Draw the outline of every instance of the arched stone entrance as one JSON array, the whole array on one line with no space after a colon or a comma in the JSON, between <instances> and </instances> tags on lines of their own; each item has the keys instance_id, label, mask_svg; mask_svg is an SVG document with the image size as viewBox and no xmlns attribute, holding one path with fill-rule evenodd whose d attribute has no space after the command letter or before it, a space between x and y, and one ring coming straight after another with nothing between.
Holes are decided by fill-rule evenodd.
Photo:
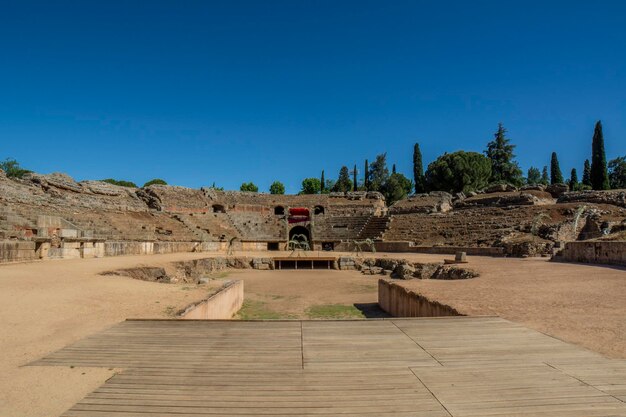
<instances>
[{"instance_id":1,"label":"arched stone entrance","mask_svg":"<svg viewBox=\"0 0 626 417\"><path fill-rule=\"evenodd\" d=\"M302 241L306 240L311 248L312 246L309 229L303 226L294 226L289 232L289 241L296 240Z\"/></svg>"}]
</instances>

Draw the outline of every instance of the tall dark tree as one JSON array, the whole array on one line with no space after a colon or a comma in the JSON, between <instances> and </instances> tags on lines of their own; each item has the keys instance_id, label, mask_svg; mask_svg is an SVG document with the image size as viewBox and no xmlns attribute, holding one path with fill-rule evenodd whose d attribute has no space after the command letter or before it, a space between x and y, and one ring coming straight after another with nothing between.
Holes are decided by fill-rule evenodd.
<instances>
[{"instance_id":1,"label":"tall dark tree","mask_svg":"<svg viewBox=\"0 0 626 417\"><path fill-rule=\"evenodd\" d=\"M322 170L321 174L320 185L321 189L321 193L324 193L325 189L325 179L324 170Z\"/></svg>"},{"instance_id":2,"label":"tall dark tree","mask_svg":"<svg viewBox=\"0 0 626 417\"><path fill-rule=\"evenodd\" d=\"M364 186L366 191L370 191L369 176L369 166L367 158L365 161L364 174Z\"/></svg>"},{"instance_id":3,"label":"tall dark tree","mask_svg":"<svg viewBox=\"0 0 626 417\"><path fill-rule=\"evenodd\" d=\"M602 127L601 121L597 121L595 128L592 143L592 155L590 175L591 185L594 190L606 190L610 188L607 166Z\"/></svg>"},{"instance_id":4,"label":"tall dark tree","mask_svg":"<svg viewBox=\"0 0 626 417\"><path fill-rule=\"evenodd\" d=\"M348 192L352 190L352 182L350 179L350 174L349 169L344 165L340 170L338 178L334 185L333 190L335 192Z\"/></svg>"},{"instance_id":5,"label":"tall dark tree","mask_svg":"<svg viewBox=\"0 0 626 417\"><path fill-rule=\"evenodd\" d=\"M392 174L396 174L396 165L395 162L392 166Z\"/></svg>"},{"instance_id":6,"label":"tall dark tree","mask_svg":"<svg viewBox=\"0 0 626 417\"><path fill-rule=\"evenodd\" d=\"M382 188L389 177L389 171L387 167L386 160L386 153L378 154L375 161L371 165L369 173L369 182L370 190L374 191L378 191L382 192Z\"/></svg>"},{"instance_id":7,"label":"tall dark tree","mask_svg":"<svg viewBox=\"0 0 626 417\"><path fill-rule=\"evenodd\" d=\"M530 185L535 185L541 183L541 173L538 168L532 167L530 167L527 172L527 183Z\"/></svg>"},{"instance_id":8,"label":"tall dark tree","mask_svg":"<svg viewBox=\"0 0 626 417\"><path fill-rule=\"evenodd\" d=\"M561 171L558 159L556 152L552 152L551 158L550 173L550 184L559 184L564 183L564 178Z\"/></svg>"},{"instance_id":9,"label":"tall dark tree","mask_svg":"<svg viewBox=\"0 0 626 417\"><path fill-rule=\"evenodd\" d=\"M357 176L357 167L355 163L353 170L353 191L355 191L355 193L358 189Z\"/></svg>"},{"instance_id":10,"label":"tall dark tree","mask_svg":"<svg viewBox=\"0 0 626 417\"><path fill-rule=\"evenodd\" d=\"M420 148L418 143L415 143L414 147L413 156L413 172L415 189L415 193L417 194L426 192L425 187L425 182L423 169L422 156Z\"/></svg>"},{"instance_id":11,"label":"tall dark tree","mask_svg":"<svg viewBox=\"0 0 626 417\"><path fill-rule=\"evenodd\" d=\"M506 136L506 130L500 122L497 131L494 135L494 140L488 143L485 154L491 161L492 167L491 182L504 182L520 186L523 182L522 172L517 162L513 161L515 156L513 152L515 147Z\"/></svg>"},{"instance_id":12,"label":"tall dark tree","mask_svg":"<svg viewBox=\"0 0 626 417\"><path fill-rule=\"evenodd\" d=\"M582 184L586 186L591 187L591 168L590 163L588 159L586 159L584 163L583 173L582 180Z\"/></svg>"},{"instance_id":13,"label":"tall dark tree","mask_svg":"<svg viewBox=\"0 0 626 417\"><path fill-rule=\"evenodd\" d=\"M546 166L544 166L542 170L541 181L542 184L544 185L548 185L550 181L548 171L548 167Z\"/></svg>"},{"instance_id":14,"label":"tall dark tree","mask_svg":"<svg viewBox=\"0 0 626 417\"><path fill-rule=\"evenodd\" d=\"M570 190L574 190L578 188L578 180L577 171L574 167L571 171L570 178L568 182L569 184Z\"/></svg>"}]
</instances>

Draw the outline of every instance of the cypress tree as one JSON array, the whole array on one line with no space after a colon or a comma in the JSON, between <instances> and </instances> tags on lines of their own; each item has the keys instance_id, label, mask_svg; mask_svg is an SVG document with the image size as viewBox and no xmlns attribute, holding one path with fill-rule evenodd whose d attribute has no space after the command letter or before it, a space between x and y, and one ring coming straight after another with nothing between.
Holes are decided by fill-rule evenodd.
<instances>
[{"instance_id":1,"label":"cypress tree","mask_svg":"<svg viewBox=\"0 0 626 417\"><path fill-rule=\"evenodd\" d=\"M550 178L550 184L559 184L564 183L564 179L559 165L558 158L556 152L552 152L551 158L550 173L551 177Z\"/></svg>"},{"instance_id":2,"label":"cypress tree","mask_svg":"<svg viewBox=\"0 0 626 417\"><path fill-rule=\"evenodd\" d=\"M607 165L601 121L597 121L595 128L592 143L592 157L590 173L591 186L595 190L606 190L610 188L607 169Z\"/></svg>"},{"instance_id":3,"label":"cypress tree","mask_svg":"<svg viewBox=\"0 0 626 417\"><path fill-rule=\"evenodd\" d=\"M353 190L356 191L357 191L357 167L355 163L354 167L353 176Z\"/></svg>"},{"instance_id":4,"label":"cypress tree","mask_svg":"<svg viewBox=\"0 0 626 417\"><path fill-rule=\"evenodd\" d=\"M340 170L338 178L333 187L333 191L338 192L347 192L351 191L352 187L352 182L350 179L350 174L349 169L344 165Z\"/></svg>"},{"instance_id":5,"label":"cypress tree","mask_svg":"<svg viewBox=\"0 0 626 417\"><path fill-rule=\"evenodd\" d=\"M368 191L370 190L369 181L369 166L367 158L365 161L364 181L365 190Z\"/></svg>"},{"instance_id":6,"label":"cypress tree","mask_svg":"<svg viewBox=\"0 0 626 417\"><path fill-rule=\"evenodd\" d=\"M396 174L396 166L394 163L392 166L392 174Z\"/></svg>"},{"instance_id":7,"label":"cypress tree","mask_svg":"<svg viewBox=\"0 0 626 417\"><path fill-rule=\"evenodd\" d=\"M549 179L548 170L547 166L544 166L542 172L541 179L541 183L545 185L548 185L549 183Z\"/></svg>"},{"instance_id":8,"label":"cypress tree","mask_svg":"<svg viewBox=\"0 0 626 417\"><path fill-rule=\"evenodd\" d=\"M426 192L425 187L424 174L421 151L418 143L415 143L414 147L413 158L413 168L415 191L416 194Z\"/></svg>"},{"instance_id":9,"label":"cypress tree","mask_svg":"<svg viewBox=\"0 0 626 417\"><path fill-rule=\"evenodd\" d=\"M591 168L590 163L588 159L586 159L584 163L584 167L583 171L582 182L583 185L591 187Z\"/></svg>"},{"instance_id":10,"label":"cypress tree","mask_svg":"<svg viewBox=\"0 0 626 417\"><path fill-rule=\"evenodd\" d=\"M515 147L506 136L506 130L500 122L497 131L494 135L494 140L488 143L487 149L484 153L491 161L492 167L491 182L505 182L517 186L523 183L522 171L517 163L514 159L515 156L513 152Z\"/></svg>"},{"instance_id":11,"label":"cypress tree","mask_svg":"<svg viewBox=\"0 0 626 417\"><path fill-rule=\"evenodd\" d=\"M325 181L324 170L322 170L321 175L321 180L320 178L321 184L321 193L324 193L325 187Z\"/></svg>"},{"instance_id":12,"label":"cypress tree","mask_svg":"<svg viewBox=\"0 0 626 417\"><path fill-rule=\"evenodd\" d=\"M571 171L569 183L570 190L574 190L577 188L578 184L577 170L574 167Z\"/></svg>"}]
</instances>

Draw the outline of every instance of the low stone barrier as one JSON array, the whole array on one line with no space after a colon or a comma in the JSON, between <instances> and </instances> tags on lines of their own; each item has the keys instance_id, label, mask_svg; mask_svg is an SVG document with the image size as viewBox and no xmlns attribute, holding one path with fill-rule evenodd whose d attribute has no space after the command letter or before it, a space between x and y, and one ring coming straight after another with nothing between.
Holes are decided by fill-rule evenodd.
<instances>
[{"instance_id":1,"label":"low stone barrier","mask_svg":"<svg viewBox=\"0 0 626 417\"><path fill-rule=\"evenodd\" d=\"M488 256L497 257L504 256L505 252L504 248L498 247L469 247L447 246L416 246L412 245L412 242L404 241L396 241L394 242L376 242L375 247L378 252L401 252L414 253L437 254L450 254L452 255L458 252L466 252L467 255L474 256Z\"/></svg>"},{"instance_id":2,"label":"low stone barrier","mask_svg":"<svg viewBox=\"0 0 626 417\"><path fill-rule=\"evenodd\" d=\"M179 316L183 319L201 319L205 320L226 319L230 319L242 308L244 297L244 282L240 280L229 282L217 292L205 300L193 305L187 307Z\"/></svg>"},{"instance_id":3,"label":"low stone barrier","mask_svg":"<svg viewBox=\"0 0 626 417\"><path fill-rule=\"evenodd\" d=\"M436 301L432 301L421 295L407 289L400 285L388 281L384 279L379 279L378 284L378 301L380 308L394 317L428 317L451 316L458 316L463 315L451 307L440 303Z\"/></svg>"},{"instance_id":4,"label":"low stone barrier","mask_svg":"<svg viewBox=\"0 0 626 417\"><path fill-rule=\"evenodd\" d=\"M556 261L577 262L602 264L619 265L626 266L626 241L583 241L579 242L566 242L563 249L552 259Z\"/></svg>"}]
</instances>

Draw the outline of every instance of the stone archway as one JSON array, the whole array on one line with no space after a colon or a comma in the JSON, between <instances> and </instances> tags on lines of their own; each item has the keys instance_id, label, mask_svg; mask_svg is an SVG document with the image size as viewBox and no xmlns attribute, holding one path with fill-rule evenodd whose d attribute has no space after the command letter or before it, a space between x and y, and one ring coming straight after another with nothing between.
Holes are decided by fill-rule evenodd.
<instances>
[{"instance_id":1,"label":"stone archway","mask_svg":"<svg viewBox=\"0 0 626 417\"><path fill-rule=\"evenodd\" d=\"M312 249L312 247L310 233L309 229L307 227L301 226L295 226L289 230L289 241L296 240L304 240L304 237Z\"/></svg>"}]
</instances>

